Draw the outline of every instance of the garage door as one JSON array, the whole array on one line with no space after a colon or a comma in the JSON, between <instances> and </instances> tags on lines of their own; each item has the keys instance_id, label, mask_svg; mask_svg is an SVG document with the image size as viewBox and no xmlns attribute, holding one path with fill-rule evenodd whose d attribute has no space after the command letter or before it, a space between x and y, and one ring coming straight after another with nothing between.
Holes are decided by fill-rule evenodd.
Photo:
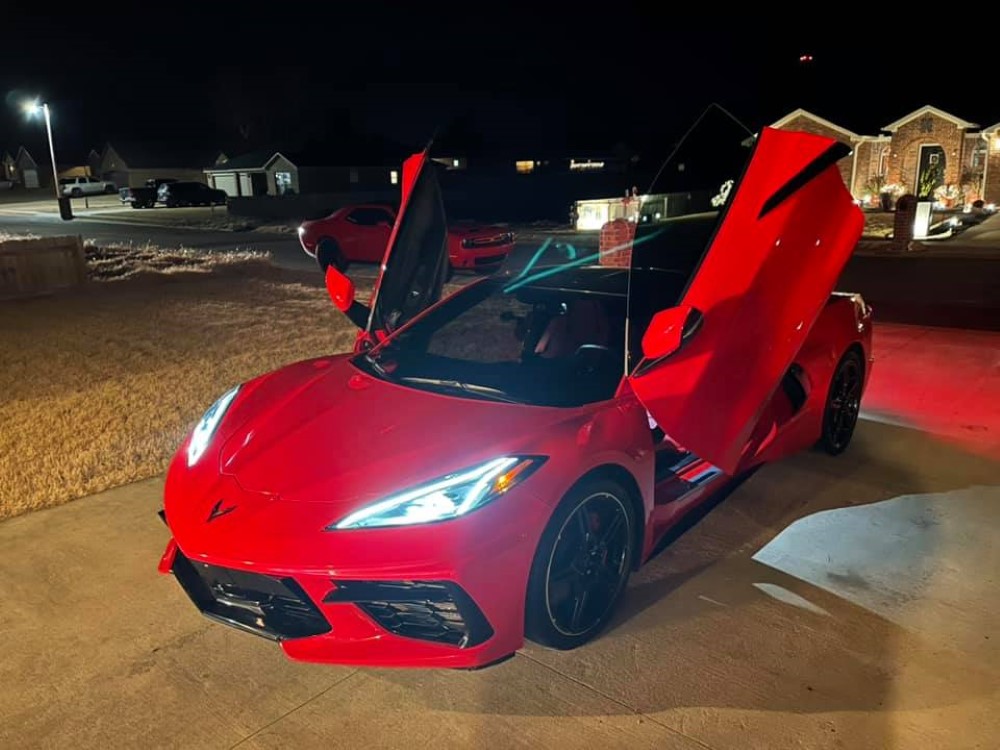
<instances>
[{"instance_id":1,"label":"garage door","mask_svg":"<svg viewBox=\"0 0 1000 750\"><path fill-rule=\"evenodd\" d=\"M237 185L236 173L217 173L213 175L214 185L216 189L224 190L230 196L239 196Z\"/></svg>"},{"instance_id":2,"label":"garage door","mask_svg":"<svg viewBox=\"0 0 1000 750\"><path fill-rule=\"evenodd\" d=\"M34 189L39 187L39 182L37 170L27 169L23 171L24 184L25 188Z\"/></svg>"}]
</instances>

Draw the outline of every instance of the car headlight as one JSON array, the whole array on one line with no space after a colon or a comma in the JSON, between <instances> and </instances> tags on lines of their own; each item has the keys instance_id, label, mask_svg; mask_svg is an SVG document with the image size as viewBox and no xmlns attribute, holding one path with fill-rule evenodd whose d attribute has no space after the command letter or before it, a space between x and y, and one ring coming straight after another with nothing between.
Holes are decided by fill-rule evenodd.
<instances>
[{"instance_id":1,"label":"car headlight","mask_svg":"<svg viewBox=\"0 0 1000 750\"><path fill-rule=\"evenodd\" d=\"M328 526L326 530L335 530L423 524L460 517L496 499L525 479L545 462L545 458L536 456L505 456L431 481L367 506Z\"/></svg>"},{"instance_id":2,"label":"car headlight","mask_svg":"<svg viewBox=\"0 0 1000 750\"><path fill-rule=\"evenodd\" d=\"M187 463L189 467L194 465L204 453L215 431L239 390L238 385L224 394L209 408L193 430L187 449Z\"/></svg>"}]
</instances>

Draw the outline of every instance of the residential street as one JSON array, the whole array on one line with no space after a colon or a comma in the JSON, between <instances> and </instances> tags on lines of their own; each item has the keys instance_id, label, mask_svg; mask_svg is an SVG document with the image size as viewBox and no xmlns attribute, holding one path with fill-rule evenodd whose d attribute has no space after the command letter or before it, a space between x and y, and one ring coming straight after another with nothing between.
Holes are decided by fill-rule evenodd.
<instances>
[{"instance_id":1,"label":"residential street","mask_svg":"<svg viewBox=\"0 0 1000 750\"><path fill-rule=\"evenodd\" d=\"M993 255L981 253L981 257L948 258L942 249L933 256L891 257L856 254L849 263L838 286L839 290L860 292L875 309L879 320L927 325L942 325L1000 331L1000 246ZM87 209L82 199L74 200L75 220L64 223L55 212L54 201L46 200L30 203L0 204L0 232L31 233L42 236L77 234L99 243L151 243L164 247L183 247L207 251L238 248L271 252L276 265L294 269L314 269L315 264L302 250L295 235L252 231L228 231L181 226L215 220L225 222L226 210L205 208L136 210L121 206L116 195L91 198ZM547 236L544 230L520 231L516 253L532 254ZM557 240L596 249L596 233L558 233ZM1000 224L1000 215L980 229L970 231L978 245L990 242ZM355 263L350 273L360 280L374 279L376 267Z\"/></svg>"},{"instance_id":2,"label":"residential street","mask_svg":"<svg viewBox=\"0 0 1000 750\"><path fill-rule=\"evenodd\" d=\"M762 748L993 748L1000 726L995 709L1000 682L997 514L1000 479L996 336L885 325L877 331L878 361L855 442L841 458L807 452L758 471L633 577L619 617L598 641L569 653L528 646L512 660L479 672L399 671L306 665L286 661L276 644L202 619L173 578L156 575L156 563L169 534L158 518L163 479L152 479L0 523L0 746L13 748L110 747L373 747ZM948 375L954 361L965 373L961 399L946 399ZM895 387L900 374L913 371L912 388Z\"/></svg>"},{"instance_id":3,"label":"residential street","mask_svg":"<svg viewBox=\"0 0 1000 750\"><path fill-rule=\"evenodd\" d=\"M239 248L270 251L277 264L289 268L311 268L316 265L303 252L294 234L270 234L254 231L232 232L177 226L184 219L206 219L216 215L225 216L225 209L215 209L215 215L209 208L135 210L121 205L117 196L100 196L88 199L91 208L84 208L84 199L73 200L74 221L63 222L55 211L55 200L47 200L28 203L0 204L0 232L33 234L43 236L78 234L97 243L150 243L163 247L183 247L207 251ZM165 214L170 215L158 223L154 222Z\"/></svg>"}]
</instances>

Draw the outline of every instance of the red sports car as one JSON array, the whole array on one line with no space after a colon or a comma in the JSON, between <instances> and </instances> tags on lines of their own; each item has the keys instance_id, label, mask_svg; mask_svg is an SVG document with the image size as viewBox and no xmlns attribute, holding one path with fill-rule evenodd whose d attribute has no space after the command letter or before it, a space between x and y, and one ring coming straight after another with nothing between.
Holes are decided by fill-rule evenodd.
<instances>
[{"instance_id":1,"label":"red sports car","mask_svg":"<svg viewBox=\"0 0 1000 750\"><path fill-rule=\"evenodd\" d=\"M382 261L396 217L394 208L386 204L366 204L341 208L325 218L301 223L298 232L300 241L306 253L317 259L322 271L333 262L343 273L350 261L377 263ZM470 224L457 224L448 228L447 242L448 256L451 269L496 270L514 248L514 233L502 227Z\"/></svg>"},{"instance_id":2,"label":"red sports car","mask_svg":"<svg viewBox=\"0 0 1000 750\"><path fill-rule=\"evenodd\" d=\"M403 209L396 219L357 352L299 362L232 388L211 407L175 456L166 479L164 519L173 535L159 566L172 573L200 611L213 620L277 641L289 657L306 661L387 666L482 667L514 654L526 637L559 650L581 646L602 630L623 594L630 574L648 558L667 529L726 483L757 465L816 444L835 455L850 442L870 366L871 316L860 297L830 293L861 232L862 219L835 166L847 148L821 136L765 129L734 171L738 180L719 209L637 228L628 267L616 268L551 247L440 300L448 263L446 226L437 179L419 154L404 165ZM326 282L337 306L346 311L354 302L351 281L330 264Z\"/></svg>"}]
</instances>

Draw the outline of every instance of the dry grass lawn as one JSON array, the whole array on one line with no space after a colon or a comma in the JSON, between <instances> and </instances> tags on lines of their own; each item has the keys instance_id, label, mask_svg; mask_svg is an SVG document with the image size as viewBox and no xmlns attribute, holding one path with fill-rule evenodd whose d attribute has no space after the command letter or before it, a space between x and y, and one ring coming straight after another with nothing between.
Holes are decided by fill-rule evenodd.
<instances>
[{"instance_id":1,"label":"dry grass lawn","mask_svg":"<svg viewBox=\"0 0 1000 750\"><path fill-rule=\"evenodd\" d=\"M211 402L233 384L292 361L349 349L355 330L331 305L316 274L286 272L271 267L264 257L249 255L162 253L150 248L112 250L88 248L88 262L94 282L80 292L52 297L0 303L0 492L0 519L59 503L162 472L180 441Z\"/></svg>"}]
</instances>

